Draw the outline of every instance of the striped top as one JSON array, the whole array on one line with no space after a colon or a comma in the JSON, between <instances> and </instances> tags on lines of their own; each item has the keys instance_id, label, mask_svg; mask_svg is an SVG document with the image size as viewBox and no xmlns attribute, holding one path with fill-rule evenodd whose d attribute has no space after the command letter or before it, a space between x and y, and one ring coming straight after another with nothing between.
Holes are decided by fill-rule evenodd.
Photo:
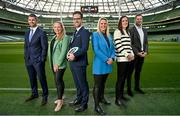
<instances>
[{"instance_id":1,"label":"striped top","mask_svg":"<svg viewBox=\"0 0 180 116\"><path fill-rule=\"evenodd\" d=\"M129 62L127 58L128 55L132 54L134 57L134 54L132 50L131 44L131 40L129 34L130 33L128 33L124 30L123 29L124 34L123 35L119 29L116 29L114 33L114 38L115 54L115 58L116 62Z\"/></svg>"}]
</instances>

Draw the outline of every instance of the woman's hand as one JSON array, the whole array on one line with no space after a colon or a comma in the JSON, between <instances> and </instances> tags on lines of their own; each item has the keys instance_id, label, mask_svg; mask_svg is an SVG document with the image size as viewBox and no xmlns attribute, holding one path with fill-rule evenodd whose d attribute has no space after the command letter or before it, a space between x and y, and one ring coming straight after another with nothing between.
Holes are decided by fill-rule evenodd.
<instances>
[{"instance_id":1,"label":"woman's hand","mask_svg":"<svg viewBox=\"0 0 180 116\"><path fill-rule=\"evenodd\" d=\"M59 68L60 67L56 64L54 64L53 68L55 73L56 72L57 72Z\"/></svg>"},{"instance_id":2,"label":"woman's hand","mask_svg":"<svg viewBox=\"0 0 180 116\"><path fill-rule=\"evenodd\" d=\"M110 58L107 60L107 64L112 64L113 62L113 60L114 59Z\"/></svg>"},{"instance_id":3,"label":"woman's hand","mask_svg":"<svg viewBox=\"0 0 180 116\"><path fill-rule=\"evenodd\" d=\"M134 56L131 54L130 53L127 57L128 61L130 61L134 60Z\"/></svg>"}]
</instances>

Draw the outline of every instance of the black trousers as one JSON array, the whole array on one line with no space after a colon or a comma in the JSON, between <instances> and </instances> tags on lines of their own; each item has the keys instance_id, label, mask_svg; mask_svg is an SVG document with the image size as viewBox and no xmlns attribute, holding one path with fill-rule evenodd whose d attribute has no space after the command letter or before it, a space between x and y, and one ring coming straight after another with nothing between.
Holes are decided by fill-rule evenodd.
<instances>
[{"instance_id":1,"label":"black trousers","mask_svg":"<svg viewBox=\"0 0 180 116\"><path fill-rule=\"evenodd\" d=\"M94 101L95 99L95 104L98 104L101 100L102 99L104 98L104 93L105 85L108 75L109 74L104 74L100 75L94 75L94 82L93 95L95 96L94 99L95 97Z\"/></svg>"},{"instance_id":2,"label":"black trousers","mask_svg":"<svg viewBox=\"0 0 180 116\"><path fill-rule=\"evenodd\" d=\"M66 69L60 69L55 73L54 71L54 78L57 91L57 93L58 99L62 99L62 97L64 93L65 83L64 85L63 76Z\"/></svg>"},{"instance_id":3,"label":"black trousers","mask_svg":"<svg viewBox=\"0 0 180 116\"><path fill-rule=\"evenodd\" d=\"M128 78L129 74L130 62L117 62L117 76L116 87L116 91L115 89L116 93L116 99L121 99L119 98L123 97L124 90L124 86L126 78Z\"/></svg>"},{"instance_id":4,"label":"black trousers","mask_svg":"<svg viewBox=\"0 0 180 116\"><path fill-rule=\"evenodd\" d=\"M131 90L131 78L133 71L135 71L134 75L135 81L135 89L139 89L140 87L140 75L144 61L144 57L135 56L135 59L131 62L130 71L129 75L131 76L128 76L127 81L127 86L128 90Z\"/></svg>"}]
</instances>

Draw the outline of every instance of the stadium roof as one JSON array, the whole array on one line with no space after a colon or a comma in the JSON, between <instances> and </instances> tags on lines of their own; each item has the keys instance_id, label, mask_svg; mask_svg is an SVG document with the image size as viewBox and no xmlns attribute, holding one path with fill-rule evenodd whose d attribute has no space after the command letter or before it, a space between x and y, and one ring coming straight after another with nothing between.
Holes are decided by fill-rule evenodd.
<instances>
[{"instance_id":1,"label":"stadium roof","mask_svg":"<svg viewBox=\"0 0 180 116\"><path fill-rule=\"evenodd\" d=\"M12 9L23 12L30 13L35 13L41 15L59 15L68 16L72 14L72 12L79 10L80 10L81 6L98 6L98 13L94 14L95 15L106 15L117 16L121 14L130 15L136 14L139 13L144 13L153 12L157 11L157 8L161 8L165 9L174 7L175 2L179 3L178 0L1 0L0 3L0 5L4 8L8 9ZM87 13L87 15L92 15L89 13Z\"/></svg>"}]
</instances>

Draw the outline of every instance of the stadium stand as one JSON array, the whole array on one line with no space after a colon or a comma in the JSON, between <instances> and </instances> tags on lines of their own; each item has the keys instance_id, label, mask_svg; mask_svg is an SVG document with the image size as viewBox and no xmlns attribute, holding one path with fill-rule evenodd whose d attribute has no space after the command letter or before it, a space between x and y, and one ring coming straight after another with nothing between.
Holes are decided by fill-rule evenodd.
<instances>
[{"instance_id":1,"label":"stadium stand","mask_svg":"<svg viewBox=\"0 0 180 116\"><path fill-rule=\"evenodd\" d=\"M167 41L167 40L171 41L173 37L174 38L175 38L179 37L180 33L180 8L175 8L177 9L172 9L165 12L159 13L155 13L150 15L144 16L144 27L148 29L148 32L150 36L150 40L156 41L161 40ZM8 11L9 10L4 10L0 9L0 36L1 40L0 41L22 41L23 37L21 39L21 37L17 39L17 37L11 38L10 39L8 35L4 35L4 31L6 34L7 32L16 33L15 35L19 36L24 34L25 30L28 28L27 19L27 15L20 14ZM47 18L40 16L39 17L39 25L47 31L49 37L53 34L52 27L53 22L60 20L60 18ZM89 29L91 32L96 30L96 26L99 17L87 16L85 16L83 24L84 22L85 27ZM66 28L67 34L70 35L74 30L73 26L72 25L72 18L70 17L65 17L67 18L62 18L62 20ZM110 31L112 34L117 27L118 20L118 17L114 17L110 16L111 17L106 17L109 21L110 27ZM131 26L133 25L134 21L134 17L129 17L130 25ZM173 36L165 36L169 38L170 39L163 39L159 36L163 36L166 34L170 34ZM154 35L158 36L154 38Z\"/></svg>"}]
</instances>

